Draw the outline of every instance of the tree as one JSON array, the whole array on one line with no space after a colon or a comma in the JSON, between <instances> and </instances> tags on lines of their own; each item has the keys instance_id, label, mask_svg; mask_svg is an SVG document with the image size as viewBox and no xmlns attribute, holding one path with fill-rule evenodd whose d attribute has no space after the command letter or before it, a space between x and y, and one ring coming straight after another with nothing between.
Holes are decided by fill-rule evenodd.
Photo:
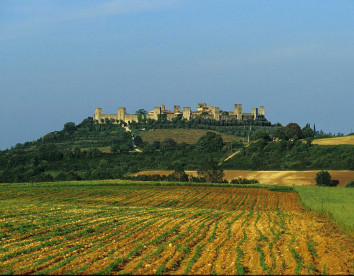
<instances>
[{"instance_id":1,"label":"tree","mask_svg":"<svg viewBox=\"0 0 354 276\"><path fill-rule=\"evenodd\" d=\"M173 139L169 138L165 138L161 143L161 149L164 150L170 150L175 149L175 148L177 144Z\"/></svg>"},{"instance_id":2,"label":"tree","mask_svg":"<svg viewBox=\"0 0 354 276\"><path fill-rule=\"evenodd\" d=\"M254 140L261 139L265 141L270 141L272 140L269 134L265 131L261 129L260 130L256 130L251 136L252 139Z\"/></svg>"},{"instance_id":3,"label":"tree","mask_svg":"<svg viewBox=\"0 0 354 276\"><path fill-rule=\"evenodd\" d=\"M78 146L74 146L72 152L73 157L76 158L80 158L81 154L81 151L79 147Z\"/></svg>"},{"instance_id":4,"label":"tree","mask_svg":"<svg viewBox=\"0 0 354 276\"><path fill-rule=\"evenodd\" d=\"M285 132L287 139L293 139L294 136L297 136L298 139L302 138L302 131L299 125L295 123L289 123L285 128Z\"/></svg>"},{"instance_id":5,"label":"tree","mask_svg":"<svg viewBox=\"0 0 354 276\"><path fill-rule=\"evenodd\" d=\"M282 127L278 129L276 133L276 137L278 137L280 139L284 140L288 139L286 133L285 129L286 128Z\"/></svg>"},{"instance_id":6,"label":"tree","mask_svg":"<svg viewBox=\"0 0 354 276\"><path fill-rule=\"evenodd\" d=\"M199 139L196 144L197 145L197 149L202 152L209 152L209 153L221 150L224 144L223 140L221 136L221 135L214 132L208 131L206 134L199 138Z\"/></svg>"},{"instance_id":7,"label":"tree","mask_svg":"<svg viewBox=\"0 0 354 276\"><path fill-rule=\"evenodd\" d=\"M141 115L146 115L147 114L147 110L143 109L140 109L136 111L136 114Z\"/></svg>"},{"instance_id":8,"label":"tree","mask_svg":"<svg viewBox=\"0 0 354 276\"><path fill-rule=\"evenodd\" d=\"M332 181L331 176L328 171L321 171L317 173L316 176L315 181L316 179L316 185L319 186L335 186L335 181Z\"/></svg>"},{"instance_id":9,"label":"tree","mask_svg":"<svg viewBox=\"0 0 354 276\"><path fill-rule=\"evenodd\" d=\"M74 122L68 122L65 124L64 125L63 131L66 132L71 133L76 130L76 126Z\"/></svg>"},{"instance_id":10,"label":"tree","mask_svg":"<svg viewBox=\"0 0 354 276\"><path fill-rule=\"evenodd\" d=\"M180 161L176 161L172 163L174 170L173 176L179 181L184 182L188 181L189 177L188 176L185 172L183 166L183 165Z\"/></svg>"},{"instance_id":11,"label":"tree","mask_svg":"<svg viewBox=\"0 0 354 276\"><path fill-rule=\"evenodd\" d=\"M153 153L155 151L155 147L151 144L146 144L143 149L144 152L149 153Z\"/></svg>"},{"instance_id":12,"label":"tree","mask_svg":"<svg viewBox=\"0 0 354 276\"><path fill-rule=\"evenodd\" d=\"M314 137L315 133L311 128L309 124L307 124L302 130L303 137L306 138L310 138Z\"/></svg>"},{"instance_id":13,"label":"tree","mask_svg":"<svg viewBox=\"0 0 354 276\"><path fill-rule=\"evenodd\" d=\"M347 183L345 187L348 188L354 188L354 180L352 180L348 183Z\"/></svg>"},{"instance_id":14,"label":"tree","mask_svg":"<svg viewBox=\"0 0 354 276\"><path fill-rule=\"evenodd\" d=\"M154 141L152 145L154 146L155 150L157 150L161 148L161 142L159 141Z\"/></svg>"},{"instance_id":15,"label":"tree","mask_svg":"<svg viewBox=\"0 0 354 276\"><path fill-rule=\"evenodd\" d=\"M138 135L134 137L134 142L136 146L141 146L143 144L143 140L142 140L141 136Z\"/></svg>"},{"instance_id":16,"label":"tree","mask_svg":"<svg viewBox=\"0 0 354 276\"><path fill-rule=\"evenodd\" d=\"M38 151L39 159L44 160L52 161L56 161L62 159L63 155L58 149L55 144L52 144L46 143L44 144L43 144L38 147Z\"/></svg>"},{"instance_id":17,"label":"tree","mask_svg":"<svg viewBox=\"0 0 354 276\"><path fill-rule=\"evenodd\" d=\"M130 147L126 144L124 144L120 146L120 152L122 153L126 153L130 151Z\"/></svg>"},{"instance_id":18,"label":"tree","mask_svg":"<svg viewBox=\"0 0 354 276\"><path fill-rule=\"evenodd\" d=\"M204 162L203 162L202 166L198 171L198 177L207 179L206 180L206 182L213 183L222 183L223 179L224 173L221 167L219 167L218 162L213 159L209 159Z\"/></svg>"},{"instance_id":19,"label":"tree","mask_svg":"<svg viewBox=\"0 0 354 276\"><path fill-rule=\"evenodd\" d=\"M120 148L119 144L113 144L110 149L110 152L113 153L117 153L120 149Z\"/></svg>"}]
</instances>

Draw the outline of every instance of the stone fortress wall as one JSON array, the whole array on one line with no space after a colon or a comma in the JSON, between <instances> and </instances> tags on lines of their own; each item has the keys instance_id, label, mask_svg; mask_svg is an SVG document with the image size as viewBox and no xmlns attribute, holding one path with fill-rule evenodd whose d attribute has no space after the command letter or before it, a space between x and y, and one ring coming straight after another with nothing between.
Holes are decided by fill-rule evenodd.
<instances>
[{"instance_id":1,"label":"stone fortress wall","mask_svg":"<svg viewBox=\"0 0 354 276\"><path fill-rule=\"evenodd\" d=\"M169 121L171 121L177 117L181 117L186 120L196 119L200 118L204 119L225 120L255 120L260 117L265 117L265 110L264 106L260 106L259 113L258 112L258 108L252 108L252 113L242 113L242 104L234 104L234 111L221 112L219 107L209 106L205 103L199 103L196 111L192 111L190 107L183 107L182 112L180 105L174 105L174 110L167 110L164 104L161 105L161 107L154 107L152 111L145 115L147 119L158 120L162 116ZM100 123L104 123L106 119L112 119L116 121L123 121L128 124L134 121L138 122L139 114L126 114L126 107L119 107L117 114L102 114L102 108L96 108L95 113L93 119L98 121Z\"/></svg>"}]
</instances>

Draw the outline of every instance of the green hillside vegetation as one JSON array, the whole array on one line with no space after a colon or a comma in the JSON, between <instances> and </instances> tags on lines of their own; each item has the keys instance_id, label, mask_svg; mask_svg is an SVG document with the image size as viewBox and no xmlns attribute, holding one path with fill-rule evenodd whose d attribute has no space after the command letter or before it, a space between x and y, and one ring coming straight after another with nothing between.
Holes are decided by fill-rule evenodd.
<instances>
[{"instance_id":1,"label":"green hillside vegetation","mask_svg":"<svg viewBox=\"0 0 354 276\"><path fill-rule=\"evenodd\" d=\"M142 129L148 130L165 129L197 129L210 130L235 136L240 137L248 137L248 135L251 135L260 130L264 131L273 136L275 136L277 132L282 127L278 124L273 125L264 118L259 118L256 120L245 120L239 121L235 120L231 121L226 121L222 120L218 121L210 119L192 119L188 121L181 119L176 119L169 121L162 119L158 121L154 120L142 120L139 122L133 122L129 125L133 130L138 131Z\"/></svg>"},{"instance_id":2,"label":"green hillside vegetation","mask_svg":"<svg viewBox=\"0 0 354 276\"><path fill-rule=\"evenodd\" d=\"M167 138L174 139L178 143L182 143L193 144L197 142L199 138L206 134L209 130L199 129L152 129L148 130L139 132L140 135L144 142L151 143L155 141L161 141ZM220 133L222 138L224 142L239 141L243 141L246 139L231 135Z\"/></svg>"},{"instance_id":3,"label":"green hillside vegetation","mask_svg":"<svg viewBox=\"0 0 354 276\"><path fill-rule=\"evenodd\" d=\"M257 170L321 170L325 169L330 170L342 170L340 169L354 170L354 146L348 145L327 146L323 145L313 145L310 143L304 143L299 140L293 141L284 140L277 142L268 142L263 139L262 138L248 147L243 148L238 155L222 164L224 169Z\"/></svg>"},{"instance_id":4,"label":"green hillside vegetation","mask_svg":"<svg viewBox=\"0 0 354 276\"><path fill-rule=\"evenodd\" d=\"M316 169L323 170L327 169L354 170L354 147L350 145L328 146L312 145L310 139L305 143L300 142L296 136L307 138L297 126L291 125L286 127L260 126L258 130L248 129L250 137L253 142L247 147L240 141L225 142L220 134L206 131L195 143L177 142L171 138L160 136L158 140L149 143L144 141L139 135L145 132L137 128L132 128L135 144L142 152L134 151L131 133L126 132L124 128L107 120L105 124L98 124L89 117L77 125L73 123L66 123L61 131L52 132L35 141L17 145L11 149L0 151L0 182L35 182L59 180L102 179L108 179L121 178L125 175L143 170L173 170L177 163L185 170L200 170L210 159L220 162L233 153L239 151L235 156L222 164L222 169L265 170L311 170ZM284 139L278 142L272 141L270 132L275 132L274 136ZM307 129L308 134L313 136L314 133ZM186 122L174 122L181 125ZM191 130L179 130L184 133ZM100 149L106 149L103 153Z\"/></svg>"}]
</instances>

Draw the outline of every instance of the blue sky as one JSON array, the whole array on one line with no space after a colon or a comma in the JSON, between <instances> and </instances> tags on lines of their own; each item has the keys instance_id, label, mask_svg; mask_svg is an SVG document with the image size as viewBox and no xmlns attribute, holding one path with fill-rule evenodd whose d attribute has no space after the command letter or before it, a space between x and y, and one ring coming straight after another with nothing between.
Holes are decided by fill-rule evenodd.
<instances>
[{"instance_id":1,"label":"blue sky","mask_svg":"<svg viewBox=\"0 0 354 276\"><path fill-rule=\"evenodd\" d=\"M354 81L354 1L296 1L180 0L134 0L100 1L86 0L34 1L0 0L0 150L22 142L34 140L51 131L62 129L65 122L72 121L78 123L87 117L93 115L95 107L102 107L104 113L115 113L120 105L126 107L129 114L142 107L148 110L163 103L170 109L175 104L195 108L200 101L231 111L234 103L243 103L243 110L250 112L252 107L265 106L267 118L274 123L296 122L303 126L308 122L327 132L350 133L353 127Z\"/></svg>"}]
</instances>

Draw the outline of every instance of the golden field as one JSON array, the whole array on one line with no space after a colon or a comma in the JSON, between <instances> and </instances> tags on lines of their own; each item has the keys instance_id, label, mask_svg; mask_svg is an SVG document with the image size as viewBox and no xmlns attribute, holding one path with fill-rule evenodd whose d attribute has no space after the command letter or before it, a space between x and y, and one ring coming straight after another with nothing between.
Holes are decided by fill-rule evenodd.
<instances>
[{"instance_id":1,"label":"golden field","mask_svg":"<svg viewBox=\"0 0 354 276\"><path fill-rule=\"evenodd\" d=\"M313 141L313 144L322 145L354 145L354 135L350 135L350 136L339 137L331 138L317 139Z\"/></svg>"},{"instance_id":2,"label":"golden field","mask_svg":"<svg viewBox=\"0 0 354 276\"><path fill-rule=\"evenodd\" d=\"M250 179L256 179L262 184L289 186L293 185L300 186L315 186L315 177L318 170L312 171L259 171L237 170L224 170L224 178L229 181L238 177ZM333 180L334 179L339 181L338 187L342 187L352 180L354 180L354 171L344 170L329 170ZM142 175L151 175L155 174L166 175L173 173L173 170L165 170L161 171L155 170L157 171L142 171L131 175L131 176ZM196 176L198 172L194 171L186 171L186 173Z\"/></svg>"}]
</instances>

